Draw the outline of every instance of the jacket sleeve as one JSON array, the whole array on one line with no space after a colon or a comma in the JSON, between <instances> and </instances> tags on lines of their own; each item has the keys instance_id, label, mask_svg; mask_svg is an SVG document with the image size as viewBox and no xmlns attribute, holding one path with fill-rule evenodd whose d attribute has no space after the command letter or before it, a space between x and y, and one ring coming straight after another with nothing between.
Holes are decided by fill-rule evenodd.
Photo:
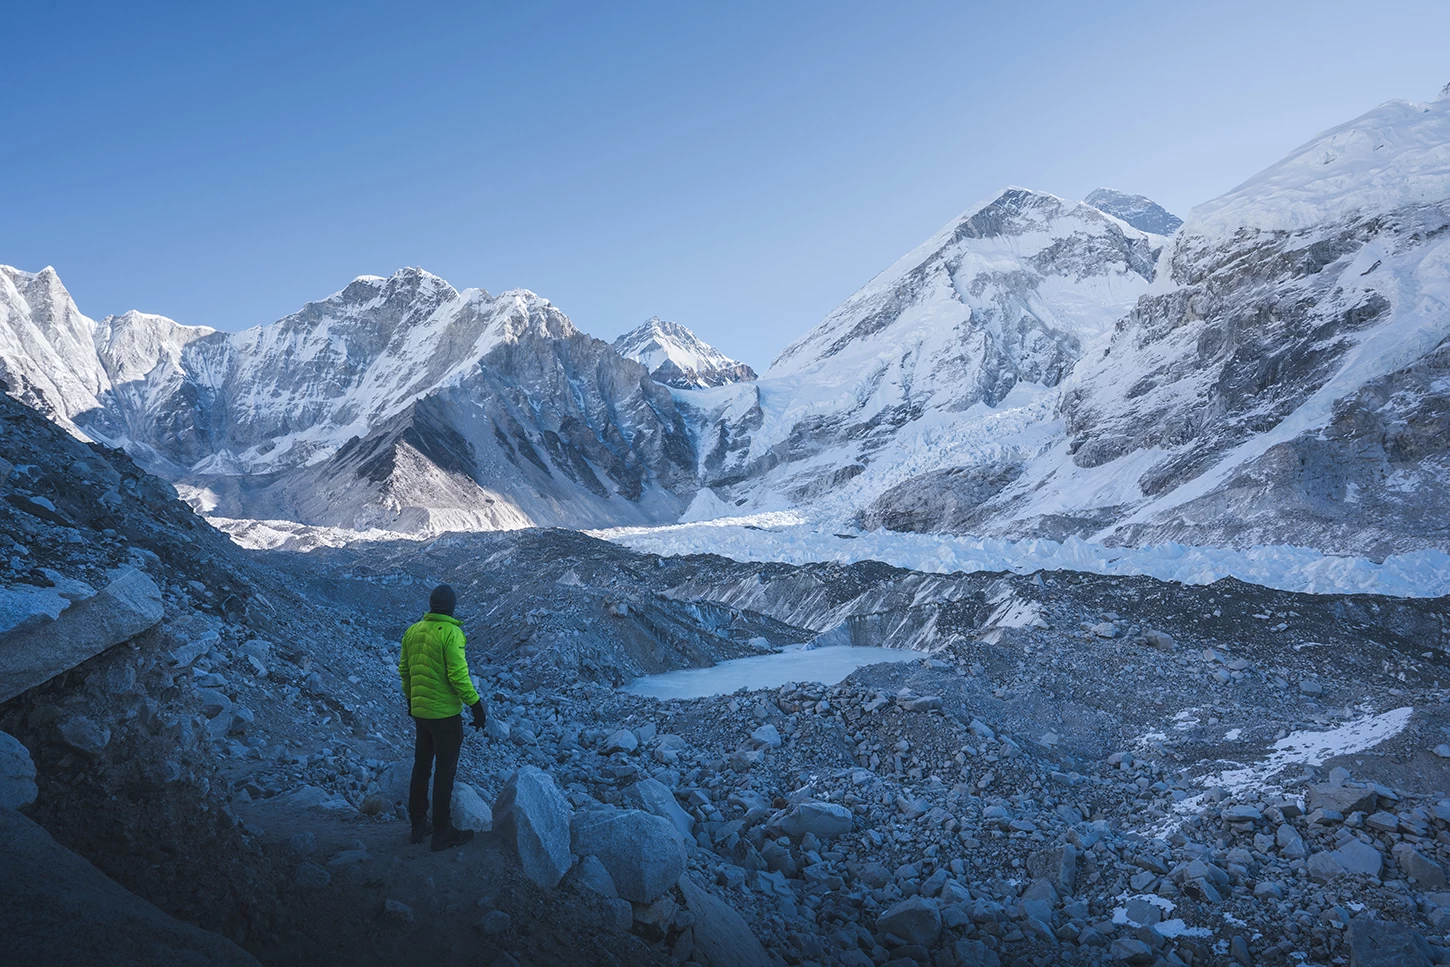
<instances>
[{"instance_id":1,"label":"jacket sleeve","mask_svg":"<svg viewBox=\"0 0 1450 967\"><path fill-rule=\"evenodd\" d=\"M447 677L452 688L466 706L478 704L480 698L470 679L465 653L465 637L462 631L456 630L446 636L443 645Z\"/></svg>"},{"instance_id":2,"label":"jacket sleeve","mask_svg":"<svg viewBox=\"0 0 1450 967\"><path fill-rule=\"evenodd\" d=\"M398 668L404 699L411 703L411 678L408 660L408 649L407 642L409 633L405 633L400 649L400 657Z\"/></svg>"}]
</instances>

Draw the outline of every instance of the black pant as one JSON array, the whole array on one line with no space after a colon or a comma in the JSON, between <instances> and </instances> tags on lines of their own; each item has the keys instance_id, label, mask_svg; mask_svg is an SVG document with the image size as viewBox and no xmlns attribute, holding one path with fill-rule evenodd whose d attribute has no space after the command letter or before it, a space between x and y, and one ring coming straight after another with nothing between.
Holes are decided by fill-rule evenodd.
<instances>
[{"instance_id":1,"label":"black pant","mask_svg":"<svg viewBox=\"0 0 1450 967\"><path fill-rule=\"evenodd\" d=\"M413 825L420 825L426 820L428 809L428 781L435 757L437 764L433 793L433 821L435 830L447 830L451 824L451 804L458 762L463 737L462 714L440 719L414 718L416 726L415 759L410 785L409 814Z\"/></svg>"}]
</instances>

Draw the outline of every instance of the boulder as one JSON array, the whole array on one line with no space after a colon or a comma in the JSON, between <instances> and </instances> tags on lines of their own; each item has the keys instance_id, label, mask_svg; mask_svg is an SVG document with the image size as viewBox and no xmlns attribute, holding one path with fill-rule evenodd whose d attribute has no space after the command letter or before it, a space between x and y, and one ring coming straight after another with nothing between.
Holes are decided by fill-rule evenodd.
<instances>
[{"instance_id":1,"label":"boulder","mask_svg":"<svg viewBox=\"0 0 1450 967\"><path fill-rule=\"evenodd\" d=\"M224 937L173 918L115 883L81 857L59 845L42 827L16 812L0 808L0 909L4 909L3 959L6 964L205 964L226 967L257 967L258 961Z\"/></svg>"},{"instance_id":2,"label":"boulder","mask_svg":"<svg viewBox=\"0 0 1450 967\"><path fill-rule=\"evenodd\" d=\"M1367 916L1359 916L1351 920L1347 931L1351 956L1350 967L1429 967L1434 963L1428 943L1412 928L1400 923L1373 919Z\"/></svg>"},{"instance_id":3,"label":"boulder","mask_svg":"<svg viewBox=\"0 0 1450 967\"><path fill-rule=\"evenodd\" d=\"M768 723L760 726L752 732L751 737L752 742L759 746L773 749L781 747L782 739L778 730L774 725Z\"/></svg>"},{"instance_id":4,"label":"boulder","mask_svg":"<svg viewBox=\"0 0 1450 967\"><path fill-rule=\"evenodd\" d=\"M853 823L853 815L849 809L840 805L809 800L796 805L774 823L784 834L794 839L799 839L808 833L814 834L817 838L825 839L849 832Z\"/></svg>"},{"instance_id":5,"label":"boulder","mask_svg":"<svg viewBox=\"0 0 1450 967\"><path fill-rule=\"evenodd\" d=\"M100 592L66 608L52 620L31 618L0 637L0 702L6 701L93 657L98 654L159 624L164 612L160 588L145 573L127 566L114 570L111 582Z\"/></svg>"},{"instance_id":6,"label":"boulder","mask_svg":"<svg viewBox=\"0 0 1450 967\"><path fill-rule=\"evenodd\" d=\"M690 874L680 876L679 886L687 908L694 916L693 935L695 946L694 957L703 961L709 967L765 967L771 962L766 952L746 921L728 904L703 887Z\"/></svg>"},{"instance_id":7,"label":"boulder","mask_svg":"<svg viewBox=\"0 0 1450 967\"><path fill-rule=\"evenodd\" d=\"M1370 876L1379 876L1383 863L1383 857L1378 849L1357 839L1350 839L1341 847L1333 851L1332 855L1341 868L1348 874Z\"/></svg>"},{"instance_id":8,"label":"boulder","mask_svg":"<svg viewBox=\"0 0 1450 967\"><path fill-rule=\"evenodd\" d=\"M1323 809L1347 815L1353 812L1374 810L1376 803L1376 796L1373 790L1329 783L1311 785L1306 792L1306 810Z\"/></svg>"},{"instance_id":9,"label":"boulder","mask_svg":"<svg viewBox=\"0 0 1450 967\"><path fill-rule=\"evenodd\" d=\"M938 901L917 896L900 901L883 912L876 921L876 933L894 935L907 943L931 948L942 932L942 921Z\"/></svg>"},{"instance_id":10,"label":"boulder","mask_svg":"<svg viewBox=\"0 0 1450 967\"><path fill-rule=\"evenodd\" d=\"M455 828L477 832L487 832L491 830L493 821L492 810L472 786L463 782L456 782L454 788L451 806L451 823Z\"/></svg>"},{"instance_id":11,"label":"boulder","mask_svg":"<svg viewBox=\"0 0 1450 967\"><path fill-rule=\"evenodd\" d=\"M572 883L575 887L597 893L607 898L617 898L618 894L611 876L597 856L589 855L580 858L569 874Z\"/></svg>"},{"instance_id":12,"label":"boulder","mask_svg":"<svg viewBox=\"0 0 1450 967\"><path fill-rule=\"evenodd\" d=\"M517 855L524 873L532 881L547 888L556 886L572 864L570 823L572 808L551 777L535 766L523 766L509 779L493 807L494 826Z\"/></svg>"},{"instance_id":13,"label":"boulder","mask_svg":"<svg viewBox=\"0 0 1450 967\"><path fill-rule=\"evenodd\" d=\"M623 797L629 805L669 820L685 837L693 834L694 819L680 807L673 794L664 784L652 778L648 778L626 787L623 791Z\"/></svg>"},{"instance_id":14,"label":"boulder","mask_svg":"<svg viewBox=\"0 0 1450 967\"><path fill-rule=\"evenodd\" d=\"M0 809L18 809L34 802L37 796L36 769L28 750L21 742L8 733L0 732Z\"/></svg>"},{"instance_id":15,"label":"boulder","mask_svg":"<svg viewBox=\"0 0 1450 967\"><path fill-rule=\"evenodd\" d=\"M659 897L678 881L685 868L686 856L684 839L673 823L667 819L639 810L621 810L606 808L575 813L571 825L572 850L576 855L597 857L609 874L619 896L636 903L649 903Z\"/></svg>"},{"instance_id":16,"label":"boulder","mask_svg":"<svg viewBox=\"0 0 1450 967\"><path fill-rule=\"evenodd\" d=\"M1028 860L1028 869L1032 876L1047 880L1060 892L1066 896L1075 893L1077 856L1077 849L1069 843L1062 846L1040 851L1031 855Z\"/></svg>"},{"instance_id":17,"label":"boulder","mask_svg":"<svg viewBox=\"0 0 1450 967\"><path fill-rule=\"evenodd\" d=\"M84 715L75 715L61 721L57 727L60 739L67 747L86 756L98 757L109 743L111 736L110 730Z\"/></svg>"},{"instance_id":18,"label":"boulder","mask_svg":"<svg viewBox=\"0 0 1450 967\"><path fill-rule=\"evenodd\" d=\"M608 737L605 741L602 752L607 755L617 752L632 753L638 748L638 740L634 733L627 729L619 729Z\"/></svg>"},{"instance_id":19,"label":"boulder","mask_svg":"<svg viewBox=\"0 0 1450 967\"><path fill-rule=\"evenodd\" d=\"M1414 878L1423 888L1442 889L1449 885L1443 867L1437 862L1427 857L1409 843L1402 842L1395 845L1393 854L1400 868L1409 876Z\"/></svg>"}]
</instances>

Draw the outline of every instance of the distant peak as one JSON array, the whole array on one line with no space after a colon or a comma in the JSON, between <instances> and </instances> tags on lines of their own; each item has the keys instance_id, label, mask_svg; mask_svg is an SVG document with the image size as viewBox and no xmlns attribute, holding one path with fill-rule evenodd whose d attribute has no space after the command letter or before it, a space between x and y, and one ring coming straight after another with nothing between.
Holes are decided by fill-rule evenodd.
<instances>
[{"instance_id":1,"label":"distant peak","mask_svg":"<svg viewBox=\"0 0 1450 967\"><path fill-rule=\"evenodd\" d=\"M1160 205L1143 195L1128 193L1109 188L1097 188L1083 200L1086 204L1118 219L1141 231L1167 236L1173 234L1183 223L1182 219L1166 210Z\"/></svg>"},{"instance_id":2,"label":"distant peak","mask_svg":"<svg viewBox=\"0 0 1450 967\"><path fill-rule=\"evenodd\" d=\"M725 383L753 380L756 374L746 365L728 357L702 340L684 325L652 315L641 325L617 338L613 344L615 351L644 365L656 381L684 389L721 385Z\"/></svg>"}]
</instances>

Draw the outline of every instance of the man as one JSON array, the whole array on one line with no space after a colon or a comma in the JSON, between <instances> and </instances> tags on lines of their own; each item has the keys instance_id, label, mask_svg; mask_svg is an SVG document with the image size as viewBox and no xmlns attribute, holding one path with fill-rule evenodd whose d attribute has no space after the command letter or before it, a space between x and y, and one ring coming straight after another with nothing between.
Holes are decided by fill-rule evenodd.
<instances>
[{"instance_id":1,"label":"man","mask_svg":"<svg viewBox=\"0 0 1450 967\"><path fill-rule=\"evenodd\" d=\"M465 653L465 637L454 614L457 595L446 583L431 591L428 613L403 635L399 670L403 691L416 727L415 757L410 787L409 808L413 843L420 843L432 832L431 850L438 851L470 842L475 833L454 828L451 823L451 805L457 765L463 737L462 705L471 706L473 727L481 729L485 726L485 708L470 679ZM433 823L428 824L428 780L436 758L433 794Z\"/></svg>"}]
</instances>

